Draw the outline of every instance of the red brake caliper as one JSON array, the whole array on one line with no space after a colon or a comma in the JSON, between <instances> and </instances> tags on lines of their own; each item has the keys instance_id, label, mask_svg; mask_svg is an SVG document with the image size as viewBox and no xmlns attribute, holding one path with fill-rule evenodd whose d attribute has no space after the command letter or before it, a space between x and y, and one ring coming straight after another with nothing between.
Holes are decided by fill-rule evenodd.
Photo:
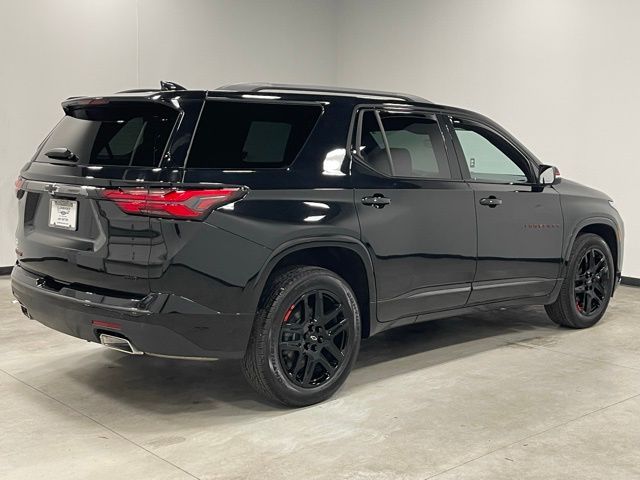
<instances>
[{"instance_id":1,"label":"red brake caliper","mask_svg":"<svg viewBox=\"0 0 640 480\"><path fill-rule=\"evenodd\" d=\"M287 322L295 307L295 304L289 308L285 314L283 319L283 323L285 323Z\"/></svg>"}]
</instances>

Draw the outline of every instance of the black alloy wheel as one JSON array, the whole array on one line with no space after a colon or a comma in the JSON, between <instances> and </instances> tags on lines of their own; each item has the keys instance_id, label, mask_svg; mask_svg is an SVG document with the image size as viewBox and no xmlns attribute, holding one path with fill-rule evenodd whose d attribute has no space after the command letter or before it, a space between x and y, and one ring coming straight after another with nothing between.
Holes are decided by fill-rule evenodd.
<instances>
[{"instance_id":1,"label":"black alloy wheel","mask_svg":"<svg viewBox=\"0 0 640 480\"><path fill-rule=\"evenodd\" d=\"M284 316L279 339L279 358L283 369L294 384L304 388L312 388L320 385L331 379L335 372L339 370L345 358L349 358L349 351L352 347L349 336L353 334L349 328L350 323L339 300L328 291L317 290L306 293L289 307Z\"/></svg>"},{"instance_id":2,"label":"black alloy wheel","mask_svg":"<svg viewBox=\"0 0 640 480\"><path fill-rule=\"evenodd\" d=\"M604 315L613 292L615 276L615 266L611 250L602 237L591 233L586 233L578 236L574 243L569 260L564 279L554 302L544 307L551 320L559 325L571 328L587 328L596 324Z\"/></svg>"},{"instance_id":3,"label":"black alloy wheel","mask_svg":"<svg viewBox=\"0 0 640 480\"><path fill-rule=\"evenodd\" d=\"M325 400L335 393L345 381L357 358L361 335L360 309L350 285L333 271L313 266L291 266L278 272L266 287L243 361L243 373L251 385L261 394L272 401L288 406L297 407L310 405Z\"/></svg>"},{"instance_id":4,"label":"black alloy wheel","mask_svg":"<svg viewBox=\"0 0 640 480\"><path fill-rule=\"evenodd\" d=\"M584 254L578 265L574 278L574 287L576 307L579 313L587 317L597 315L602 309L605 304L608 292L610 282L609 277L609 269L606 256L599 248L590 248Z\"/></svg>"}]
</instances>

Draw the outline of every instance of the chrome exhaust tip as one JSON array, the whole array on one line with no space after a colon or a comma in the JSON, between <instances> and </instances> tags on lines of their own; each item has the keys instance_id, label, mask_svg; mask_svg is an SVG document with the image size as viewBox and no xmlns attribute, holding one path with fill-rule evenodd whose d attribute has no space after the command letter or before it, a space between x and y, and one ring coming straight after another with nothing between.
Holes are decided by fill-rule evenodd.
<instances>
[{"instance_id":1,"label":"chrome exhaust tip","mask_svg":"<svg viewBox=\"0 0 640 480\"><path fill-rule=\"evenodd\" d=\"M28 310L24 305L20 304L21 311L23 314L23 315L27 317L27 318L32 320L33 318L29 312L28 311Z\"/></svg>"},{"instance_id":2,"label":"chrome exhaust tip","mask_svg":"<svg viewBox=\"0 0 640 480\"><path fill-rule=\"evenodd\" d=\"M110 349L133 355L143 355L144 353L136 348L128 339L121 337L102 333L99 335L100 343L104 346Z\"/></svg>"}]
</instances>

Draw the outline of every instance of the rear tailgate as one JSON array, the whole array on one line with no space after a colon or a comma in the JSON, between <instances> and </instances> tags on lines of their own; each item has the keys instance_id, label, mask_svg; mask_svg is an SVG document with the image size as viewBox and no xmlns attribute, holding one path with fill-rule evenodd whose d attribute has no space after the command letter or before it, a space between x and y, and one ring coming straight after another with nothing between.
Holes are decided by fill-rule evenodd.
<instances>
[{"instance_id":1,"label":"rear tailgate","mask_svg":"<svg viewBox=\"0 0 640 480\"><path fill-rule=\"evenodd\" d=\"M135 187L141 191L161 179L162 170L159 166L168 148L180 115L179 110L163 104L146 101L91 99L66 106L66 115L47 138L32 161L21 172L22 182L17 193L19 198L19 216L16 251L19 265L55 285L68 285L97 293L142 296L149 292L148 265L152 233L149 218L143 215L127 215L112 201L101 196L102 188Z\"/></svg>"},{"instance_id":2,"label":"rear tailgate","mask_svg":"<svg viewBox=\"0 0 640 480\"><path fill-rule=\"evenodd\" d=\"M147 217L126 215L112 202L98 199L95 190L88 186L79 186L31 181L24 181L24 195L19 204L19 219L16 252L20 266L51 281L74 284L81 288L113 290L143 295L148 292L148 273L147 264L150 246L149 221ZM67 220L63 217L76 217Z\"/></svg>"}]
</instances>

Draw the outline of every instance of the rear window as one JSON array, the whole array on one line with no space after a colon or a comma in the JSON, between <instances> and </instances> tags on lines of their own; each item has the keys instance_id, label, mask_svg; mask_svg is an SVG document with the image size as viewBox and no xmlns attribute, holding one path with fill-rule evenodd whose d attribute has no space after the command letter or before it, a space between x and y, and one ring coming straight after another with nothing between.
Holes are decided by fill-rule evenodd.
<instances>
[{"instance_id":1,"label":"rear window","mask_svg":"<svg viewBox=\"0 0 640 480\"><path fill-rule=\"evenodd\" d=\"M77 156L80 164L112 166L149 166L154 167L159 165L177 117L177 111L160 105L135 103L111 104L74 109L60 121L44 144L37 161L44 162L52 162L45 153L55 148L67 148Z\"/></svg>"},{"instance_id":2,"label":"rear window","mask_svg":"<svg viewBox=\"0 0 640 480\"><path fill-rule=\"evenodd\" d=\"M302 148L310 134L322 111L321 106L305 105L249 103L238 102L208 101L205 106L194 139L187 164L188 168L205 168L238 169L268 167L282 167L291 164Z\"/></svg>"}]
</instances>

